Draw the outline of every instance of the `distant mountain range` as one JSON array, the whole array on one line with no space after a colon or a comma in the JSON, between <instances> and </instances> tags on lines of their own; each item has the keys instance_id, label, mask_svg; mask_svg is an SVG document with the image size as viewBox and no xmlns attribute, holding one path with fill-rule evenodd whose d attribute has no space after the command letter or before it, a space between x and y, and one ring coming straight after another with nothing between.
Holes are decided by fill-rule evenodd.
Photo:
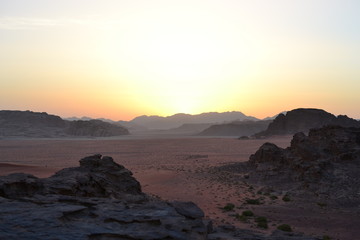
<instances>
[{"instance_id":1,"label":"distant mountain range","mask_svg":"<svg viewBox=\"0 0 360 240\"><path fill-rule=\"evenodd\" d=\"M92 119L87 117L62 119L58 116L28 111L0 111L0 137L69 137L80 136L103 137L132 134L153 136L157 135L200 136L245 136L259 138L277 135L282 135L293 134L299 132L307 133L312 128L318 128L327 125L335 125L347 127L360 127L360 121L355 120L344 115L336 116L321 109L301 108L276 115L276 119L266 118L270 120L260 120L254 117L248 116L240 112L229 112L219 113L213 112L194 115L186 114L176 114L168 117L152 116L143 116L137 117L130 121L115 121L108 119Z\"/></svg>"},{"instance_id":2,"label":"distant mountain range","mask_svg":"<svg viewBox=\"0 0 360 240\"><path fill-rule=\"evenodd\" d=\"M179 127L184 124L200 124L209 123L213 124L218 123L222 123L235 121L250 120L259 120L256 118L251 116L247 116L243 113L233 111L235 112L225 112L221 113L213 112L198 114L197 115L183 114L181 113L166 117L154 116L143 116L137 117L129 122L131 122L141 126L143 126L149 129L168 129L175 128Z\"/></svg>"},{"instance_id":3,"label":"distant mountain range","mask_svg":"<svg viewBox=\"0 0 360 240\"><path fill-rule=\"evenodd\" d=\"M180 127L185 124L214 124L227 123L235 121L252 120L259 120L257 118L243 114L242 112L232 111L234 112L221 112L223 113L213 112L203 113L194 115L181 113L165 117L159 116L147 116L145 115L137 117L130 121L114 121L107 119L98 119L100 120L122 125L130 130L141 130L139 131L148 130L167 130ZM71 118L66 118L66 120L88 120L91 118L85 117L79 118L73 117Z\"/></svg>"}]
</instances>

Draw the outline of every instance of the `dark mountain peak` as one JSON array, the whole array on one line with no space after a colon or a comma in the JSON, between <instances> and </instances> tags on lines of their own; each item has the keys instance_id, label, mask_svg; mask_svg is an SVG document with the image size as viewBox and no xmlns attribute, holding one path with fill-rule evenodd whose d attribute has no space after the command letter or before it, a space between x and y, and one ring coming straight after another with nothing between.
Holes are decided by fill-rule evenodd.
<instances>
[{"instance_id":1,"label":"dark mountain peak","mask_svg":"<svg viewBox=\"0 0 360 240\"><path fill-rule=\"evenodd\" d=\"M322 127L328 125L337 125L347 127L360 127L360 122L350 118L344 115L340 115L337 117L334 115L321 109L309 108L299 108L287 112L286 114L279 114L274 120L268 127L265 131L255 134L256 137L275 135L282 135L293 134L298 132L302 132L307 133L310 129Z\"/></svg>"},{"instance_id":2,"label":"dark mountain peak","mask_svg":"<svg viewBox=\"0 0 360 240\"><path fill-rule=\"evenodd\" d=\"M269 120L273 120L278 116L281 114L285 115L287 112L288 111L283 111L273 116L271 116L261 119L265 121Z\"/></svg>"}]
</instances>

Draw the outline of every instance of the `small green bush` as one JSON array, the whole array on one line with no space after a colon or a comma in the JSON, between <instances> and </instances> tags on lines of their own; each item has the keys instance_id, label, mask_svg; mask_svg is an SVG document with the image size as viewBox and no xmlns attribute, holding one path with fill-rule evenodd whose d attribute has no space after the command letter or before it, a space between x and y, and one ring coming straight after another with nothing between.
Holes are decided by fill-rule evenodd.
<instances>
[{"instance_id":1,"label":"small green bush","mask_svg":"<svg viewBox=\"0 0 360 240\"><path fill-rule=\"evenodd\" d=\"M261 228L267 229L268 228L268 224L265 222L261 222L257 223L257 226Z\"/></svg>"},{"instance_id":2,"label":"small green bush","mask_svg":"<svg viewBox=\"0 0 360 240\"><path fill-rule=\"evenodd\" d=\"M267 222L267 218L262 216L258 216L260 217L256 217L255 222Z\"/></svg>"},{"instance_id":3,"label":"small green bush","mask_svg":"<svg viewBox=\"0 0 360 240\"><path fill-rule=\"evenodd\" d=\"M282 199L284 202L288 202L291 201L290 197L288 195L284 195Z\"/></svg>"},{"instance_id":4,"label":"small green bush","mask_svg":"<svg viewBox=\"0 0 360 240\"><path fill-rule=\"evenodd\" d=\"M243 216L248 216L246 217L253 216L254 216L254 213L252 211L248 210L244 211L242 213Z\"/></svg>"},{"instance_id":5,"label":"small green bush","mask_svg":"<svg viewBox=\"0 0 360 240\"><path fill-rule=\"evenodd\" d=\"M247 216L243 215L236 214L235 216L236 218L237 219L243 222L246 222L248 220Z\"/></svg>"},{"instance_id":6,"label":"small green bush","mask_svg":"<svg viewBox=\"0 0 360 240\"><path fill-rule=\"evenodd\" d=\"M282 231L288 232L292 232L292 227L291 229L290 225L286 224L281 224L283 225L280 225L276 228Z\"/></svg>"},{"instance_id":7,"label":"small green bush","mask_svg":"<svg viewBox=\"0 0 360 240\"><path fill-rule=\"evenodd\" d=\"M270 198L271 200L275 200L279 198L278 197L274 195L271 195Z\"/></svg>"},{"instance_id":8,"label":"small green bush","mask_svg":"<svg viewBox=\"0 0 360 240\"><path fill-rule=\"evenodd\" d=\"M330 236L326 235L324 235L323 238L323 240L331 240Z\"/></svg>"},{"instance_id":9,"label":"small green bush","mask_svg":"<svg viewBox=\"0 0 360 240\"><path fill-rule=\"evenodd\" d=\"M256 222L258 227L266 229L268 228L268 224L267 219L266 217L262 217L260 216L256 218L255 221Z\"/></svg>"},{"instance_id":10,"label":"small green bush","mask_svg":"<svg viewBox=\"0 0 360 240\"><path fill-rule=\"evenodd\" d=\"M322 202L318 202L317 205L321 207L326 207L327 205L327 204Z\"/></svg>"},{"instance_id":11,"label":"small green bush","mask_svg":"<svg viewBox=\"0 0 360 240\"><path fill-rule=\"evenodd\" d=\"M223 207L224 212L225 211L232 211L235 207L235 205L231 203L229 203L227 204Z\"/></svg>"},{"instance_id":12,"label":"small green bush","mask_svg":"<svg viewBox=\"0 0 360 240\"><path fill-rule=\"evenodd\" d=\"M260 203L259 199L246 199L246 203L248 204L255 205L259 205Z\"/></svg>"}]
</instances>

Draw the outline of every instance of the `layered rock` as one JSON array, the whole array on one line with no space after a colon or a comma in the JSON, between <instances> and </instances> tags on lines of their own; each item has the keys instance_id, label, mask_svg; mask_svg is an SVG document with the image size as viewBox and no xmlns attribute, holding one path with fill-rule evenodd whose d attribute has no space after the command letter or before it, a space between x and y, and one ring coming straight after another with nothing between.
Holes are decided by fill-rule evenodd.
<instances>
[{"instance_id":1,"label":"layered rock","mask_svg":"<svg viewBox=\"0 0 360 240\"><path fill-rule=\"evenodd\" d=\"M204 212L191 202L167 202L154 199L142 193L139 182L131 176L131 172L122 166L115 163L111 157L101 157L101 154L81 159L80 167L63 169L51 177L44 179L40 179L28 174L13 174L0 178L0 239L119 239L206 239L209 230L203 221Z\"/></svg>"},{"instance_id":2,"label":"layered rock","mask_svg":"<svg viewBox=\"0 0 360 240\"><path fill-rule=\"evenodd\" d=\"M290 111L285 114L280 114L275 118L273 122L269 124L268 128L264 131L255 134L255 137L262 137L274 135L281 135L294 134L298 132L302 132L307 133L310 129L322 127L328 125L336 125L346 127L360 127L360 121L355 120L343 115L336 116L323 110L319 109L307 109L301 108Z\"/></svg>"},{"instance_id":3,"label":"layered rock","mask_svg":"<svg viewBox=\"0 0 360 240\"><path fill-rule=\"evenodd\" d=\"M291 142L291 146L285 149L280 148L273 144L269 143L265 143L255 154L251 155L248 164L251 169L250 173L250 179L282 188L296 191L301 190L312 193L325 199L333 200L337 203L344 206L360 206L360 202L358 194L360 191L360 186L358 183L360 179L360 128L348 128L337 126L329 126L318 129L311 129L308 136L301 132L295 134Z\"/></svg>"}]
</instances>

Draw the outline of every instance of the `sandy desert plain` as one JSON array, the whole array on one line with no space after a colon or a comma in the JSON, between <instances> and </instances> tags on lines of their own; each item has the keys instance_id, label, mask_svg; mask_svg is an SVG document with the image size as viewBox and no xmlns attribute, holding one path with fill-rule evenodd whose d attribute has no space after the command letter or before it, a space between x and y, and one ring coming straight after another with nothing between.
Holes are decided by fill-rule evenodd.
<instances>
[{"instance_id":1,"label":"sandy desert plain","mask_svg":"<svg viewBox=\"0 0 360 240\"><path fill-rule=\"evenodd\" d=\"M133 137L127 137L100 139L44 139L34 140L24 139L0 140L0 176L16 172L30 173L38 177L46 177L63 168L78 166L78 162L81 158L98 153L113 157L115 161L132 171L135 177L141 184L143 191L148 194L153 195L165 200L171 200L194 201L205 213L206 217L212 220L215 225L232 225L242 228L267 233L274 231L279 224L289 224L294 231L321 237L326 235L334 239L348 240L359 239L360 233L360 227L359 212L336 209L320 206L314 202L308 202L293 200L285 203L282 199L283 192L277 192L279 197L273 200L259 192L262 186L252 186L242 181L236 181L236 175L216 169L217 166L247 160L264 142L272 142L281 147L289 146L292 136L285 136L262 139L239 140L235 138L177 137L159 137L153 138L137 136ZM236 212L240 214L245 210L251 210L258 216L265 216L269 221L269 227L266 231L257 227L254 221L246 222L239 221L235 216ZM261 198L264 203L260 205L246 205L245 200L250 198ZM226 211L222 209L229 202L236 206L233 211Z\"/></svg>"}]
</instances>

